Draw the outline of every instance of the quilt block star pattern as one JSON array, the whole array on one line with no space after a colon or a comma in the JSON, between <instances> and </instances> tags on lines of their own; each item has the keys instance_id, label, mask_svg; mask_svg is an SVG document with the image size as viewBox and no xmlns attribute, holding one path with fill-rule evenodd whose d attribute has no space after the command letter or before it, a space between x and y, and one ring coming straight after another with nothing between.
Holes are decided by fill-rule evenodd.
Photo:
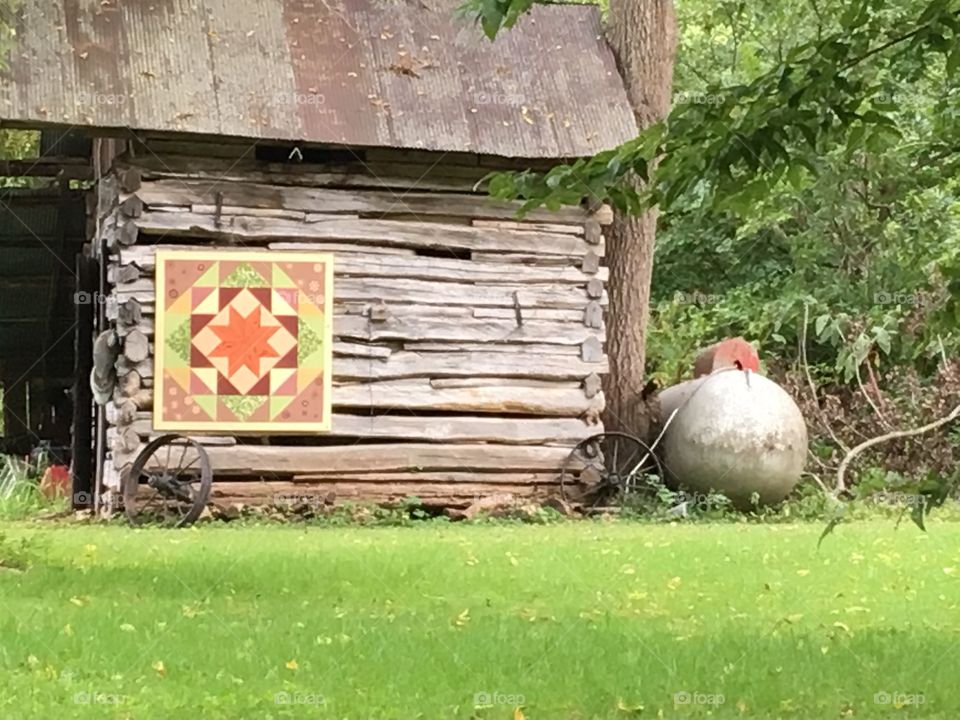
<instances>
[{"instance_id":1,"label":"quilt block star pattern","mask_svg":"<svg viewBox=\"0 0 960 720\"><path fill-rule=\"evenodd\" d=\"M156 254L156 323L154 425L155 429L214 433L223 431L269 433L317 432L330 430L333 258L331 254L259 251L246 252L212 249L208 251L159 250Z\"/></svg>"}]
</instances>

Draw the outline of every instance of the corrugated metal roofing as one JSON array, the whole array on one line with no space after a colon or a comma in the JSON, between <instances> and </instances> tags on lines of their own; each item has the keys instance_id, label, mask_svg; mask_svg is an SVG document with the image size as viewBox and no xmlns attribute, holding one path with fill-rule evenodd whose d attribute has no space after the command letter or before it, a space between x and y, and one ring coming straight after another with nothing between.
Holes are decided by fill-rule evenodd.
<instances>
[{"instance_id":1,"label":"corrugated metal roofing","mask_svg":"<svg viewBox=\"0 0 960 720\"><path fill-rule=\"evenodd\" d=\"M614 146L636 135L636 124L611 52L603 40L597 8L578 5L541 6L491 44L474 25L454 14L461 0L32 0L21 5L16 45L0 85L0 118L23 124L48 123L220 135L257 139L468 152L522 158L583 157Z\"/></svg>"}]
</instances>

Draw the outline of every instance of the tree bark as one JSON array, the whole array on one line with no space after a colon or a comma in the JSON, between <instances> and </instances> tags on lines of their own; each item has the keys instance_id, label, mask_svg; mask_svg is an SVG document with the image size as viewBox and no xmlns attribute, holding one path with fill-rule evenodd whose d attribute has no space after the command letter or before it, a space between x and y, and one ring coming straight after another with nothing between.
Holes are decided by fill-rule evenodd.
<instances>
[{"instance_id":1,"label":"tree bark","mask_svg":"<svg viewBox=\"0 0 960 720\"><path fill-rule=\"evenodd\" d=\"M645 381L645 354L657 216L655 209L637 218L618 214L607 232L607 250L610 264L607 350L610 360L610 373L605 379L606 410L604 422L606 429L628 431L644 439L649 436L651 421L651 407L641 396ZM672 0L610 0L608 39L617 59L639 127L643 129L661 120L668 114L671 104L673 65L677 42L675 13Z\"/></svg>"}]
</instances>

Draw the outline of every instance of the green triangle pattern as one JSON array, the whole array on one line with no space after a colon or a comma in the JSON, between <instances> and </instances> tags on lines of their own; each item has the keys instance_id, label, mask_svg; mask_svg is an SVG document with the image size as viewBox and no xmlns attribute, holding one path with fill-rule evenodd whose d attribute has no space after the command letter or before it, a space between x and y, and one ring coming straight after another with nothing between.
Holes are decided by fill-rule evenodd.
<instances>
[{"instance_id":1,"label":"green triangle pattern","mask_svg":"<svg viewBox=\"0 0 960 720\"><path fill-rule=\"evenodd\" d=\"M278 263L272 263L272 286L275 288L297 288L296 283L280 268Z\"/></svg>"},{"instance_id":2,"label":"green triangle pattern","mask_svg":"<svg viewBox=\"0 0 960 720\"><path fill-rule=\"evenodd\" d=\"M248 263L241 263L221 284L222 287L268 287L269 285L265 278L259 273Z\"/></svg>"},{"instance_id":3,"label":"green triangle pattern","mask_svg":"<svg viewBox=\"0 0 960 720\"><path fill-rule=\"evenodd\" d=\"M216 419L216 411L218 396L214 395L194 395L193 398L196 403L209 417L208 419L212 420Z\"/></svg>"},{"instance_id":4,"label":"green triangle pattern","mask_svg":"<svg viewBox=\"0 0 960 720\"><path fill-rule=\"evenodd\" d=\"M267 396L241 396L232 395L228 396L221 396L220 399L240 420L245 421L267 400Z\"/></svg>"},{"instance_id":5,"label":"green triangle pattern","mask_svg":"<svg viewBox=\"0 0 960 720\"><path fill-rule=\"evenodd\" d=\"M191 287L217 287L219 283L219 262L214 262L209 269L204 272L197 281L193 283Z\"/></svg>"}]
</instances>

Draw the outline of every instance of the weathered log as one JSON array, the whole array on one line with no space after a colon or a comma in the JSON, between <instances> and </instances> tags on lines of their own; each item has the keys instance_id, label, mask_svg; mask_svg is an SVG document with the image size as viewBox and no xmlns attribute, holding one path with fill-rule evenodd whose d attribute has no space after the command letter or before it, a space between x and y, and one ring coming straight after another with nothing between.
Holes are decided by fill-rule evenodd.
<instances>
[{"instance_id":1,"label":"weathered log","mask_svg":"<svg viewBox=\"0 0 960 720\"><path fill-rule=\"evenodd\" d=\"M140 445L140 437L130 425L123 428L112 428L108 429L107 435L112 451L119 454L130 453L136 452Z\"/></svg>"},{"instance_id":2,"label":"weathered log","mask_svg":"<svg viewBox=\"0 0 960 720\"><path fill-rule=\"evenodd\" d=\"M387 358L391 355L393 351L390 347L386 346L363 343L340 341L333 342L333 356L352 357L377 358L382 359Z\"/></svg>"},{"instance_id":3,"label":"weathered log","mask_svg":"<svg viewBox=\"0 0 960 720\"><path fill-rule=\"evenodd\" d=\"M598 274L601 280L607 281L608 277L608 268L601 268L600 261L600 257L595 253L590 250L583 258L581 265L582 272L589 274Z\"/></svg>"},{"instance_id":4,"label":"weathered log","mask_svg":"<svg viewBox=\"0 0 960 720\"><path fill-rule=\"evenodd\" d=\"M116 319L119 324L131 327L135 327L141 323L143 315L140 303L135 299L131 298L117 305L117 314Z\"/></svg>"},{"instance_id":5,"label":"weathered log","mask_svg":"<svg viewBox=\"0 0 960 720\"><path fill-rule=\"evenodd\" d=\"M604 320L603 309L600 303L593 301L588 304L583 315L583 322L586 327L595 328L602 328Z\"/></svg>"},{"instance_id":6,"label":"weathered log","mask_svg":"<svg viewBox=\"0 0 960 720\"><path fill-rule=\"evenodd\" d=\"M285 446L239 445L232 447L208 447L207 451L214 473L222 476L301 475L312 474L322 467L327 474L427 471L479 471L502 472L520 471L559 472L570 451L568 447L489 444L448 444L401 443L395 444L333 446ZM188 449L185 454L187 463L194 457L195 453Z\"/></svg>"},{"instance_id":7,"label":"weathered log","mask_svg":"<svg viewBox=\"0 0 960 720\"><path fill-rule=\"evenodd\" d=\"M605 357L604 354L602 344L597 337L592 336L585 339L581 346L581 359L585 362L599 362Z\"/></svg>"},{"instance_id":8,"label":"weathered log","mask_svg":"<svg viewBox=\"0 0 960 720\"><path fill-rule=\"evenodd\" d=\"M140 217L144 209L144 202L137 194L131 194L121 198L119 206L119 211L124 217L131 218L135 218Z\"/></svg>"},{"instance_id":9,"label":"weathered log","mask_svg":"<svg viewBox=\"0 0 960 720\"><path fill-rule=\"evenodd\" d=\"M592 398L598 395L602 389L602 382L600 376L596 374L592 374L583 380L583 386L584 392L587 398Z\"/></svg>"},{"instance_id":10,"label":"weathered log","mask_svg":"<svg viewBox=\"0 0 960 720\"><path fill-rule=\"evenodd\" d=\"M150 356L149 347L149 342L145 334L139 330L133 330L125 336L123 344L123 354L131 363L139 363L145 361Z\"/></svg>"},{"instance_id":11,"label":"weathered log","mask_svg":"<svg viewBox=\"0 0 960 720\"><path fill-rule=\"evenodd\" d=\"M414 352L482 352L521 353L535 356L548 355L579 356L580 352L579 348L565 345L537 344L515 344L507 343L503 344L491 343L448 343L425 341L412 341L403 343L403 349Z\"/></svg>"},{"instance_id":12,"label":"weathered log","mask_svg":"<svg viewBox=\"0 0 960 720\"><path fill-rule=\"evenodd\" d=\"M335 273L338 278L343 276L400 278L493 284L510 284L537 283L586 285L593 277L604 281L608 275L607 267L590 275L571 265L527 265L505 262L476 262L464 259L416 256L413 250L399 248L380 248L362 245L324 244L269 243L268 249L290 251L315 250L339 253L335 259ZM126 264L134 264L148 275L155 271L155 254L158 249L209 251L209 246L135 245L121 250L121 261Z\"/></svg>"},{"instance_id":13,"label":"weathered log","mask_svg":"<svg viewBox=\"0 0 960 720\"><path fill-rule=\"evenodd\" d=\"M137 240L139 232L138 229L138 221L131 218L125 218L117 223L118 232L117 241L121 247L133 245Z\"/></svg>"},{"instance_id":14,"label":"weathered log","mask_svg":"<svg viewBox=\"0 0 960 720\"><path fill-rule=\"evenodd\" d=\"M254 183L289 186L359 188L381 190L385 187L397 189L435 190L447 192L484 192L479 183L486 170L401 163L351 163L339 165L268 163L251 159L245 160L222 159L199 156L183 157L169 155L161 159L151 155L136 158L135 163L145 179L164 178L185 182L189 180L205 182L208 186L220 188L233 183ZM122 158L114 163L119 167L127 167L128 159ZM400 203L394 198L395 206Z\"/></svg>"},{"instance_id":15,"label":"weathered log","mask_svg":"<svg viewBox=\"0 0 960 720\"><path fill-rule=\"evenodd\" d=\"M518 327L514 319L485 319L434 313L427 309L414 306L390 306L390 315L385 321L373 323L366 318L354 315L340 315L334 317L334 335L343 339L421 341L430 341L557 344L562 345L580 345L588 338L603 339L606 332L602 329L586 328L582 323L530 320Z\"/></svg>"},{"instance_id":16,"label":"weathered log","mask_svg":"<svg viewBox=\"0 0 960 720\"><path fill-rule=\"evenodd\" d=\"M592 219L585 224L585 239L590 245L600 246L604 239L600 223Z\"/></svg>"},{"instance_id":17,"label":"weathered log","mask_svg":"<svg viewBox=\"0 0 960 720\"><path fill-rule=\"evenodd\" d=\"M602 411L605 402L602 393L587 399L579 382L561 383L521 379L465 378L428 380L423 379L393 380L365 383L333 384L332 402L334 409L374 409L422 411L452 411L466 413L493 413L559 417L574 417ZM133 400L138 409L150 409L153 403L153 394L150 389L138 388L127 395L117 392L117 398Z\"/></svg>"},{"instance_id":18,"label":"weathered log","mask_svg":"<svg viewBox=\"0 0 960 720\"><path fill-rule=\"evenodd\" d=\"M132 371L118 378L118 388L122 397L127 398L132 398L136 396L141 387L141 378L138 372Z\"/></svg>"},{"instance_id":19,"label":"weathered log","mask_svg":"<svg viewBox=\"0 0 960 720\"><path fill-rule=\"evenodd\" d=\"M108 268L107 279L111 284L128 283L133 282L140 278L141 274L141 270L136 266L131 264L123 265L119 265L111 264Z\"/></svg>"},{"instance_id":20,"label":"weathered log","mask_svg":"<svg viewBox=\"0 0 960 720\"><path fill-rule=\"evenodd\" d=\"M319 223L302 223L289 220L243 216L229 216L221 218L219 224L213 216L190 213L163 213L147 211L135 221L140 231L147 234L238 239L249 242L275 242L282 239L315 241L331 240L437 249L456 249L510 253L531 253L581 258L592 248L598 254L603 254L603 244L591 245L581 238L567 234L522 232L425 222L421 223L375 219L341 220ZM121 228L121 244L132 244L133 240L126 242Z\"/></svg>"},{"instance_id":21,"label":"weathered log","mask_svg":"<svg viewBox=\"0 0 960 720\"><path fill-rule=\"evenodd\" d=\"M498 418L467 416L440 416L425 418L412 415L384 415L372 416L337 413L332 416L332 429L323 438L369 438L413 440L424 442L490 442L506 444L546 444L571 445L586 437L602 430L602 426L588 424L578 418ZM154 430L151 413L139 412L129 426L141 437L152 437L159 434ZM216 444L235 444L234 438L221 438Z\"/></svg>"},{"instance_id":22,"label":"weathered log","mask_svg":"<svg viewBox=\"0 0 960 720\"><path fill-rule=\"evenodd\" d=\"M119 182L120 189L125 193L132 193L140 189L142 182L141 172L135 168L126 168L118 172L116 176Z\"/></svg>"},{"instance_id":23,"label":"weathered log","mask_svg":"<svg viewBox=\"0 0 960 720\"><path fill-rule=\"evenodd\" d=\"M567 356L477 352L459 353L419 353L407 351L399 351L382 360L370 360L351 358L339 359L334 366L334 379L339 381L355 379L370 380L425 377L433 378L446 377L475 377L479 376L548 379L581 379L592 373L608 373L608 366L605 358L595 362L583 362Z\"/></svg>"},{"instance_id":24,"label":"weathered log","mask_svg":"<svg viewBox=\"0 0 960 720\"><path fill-rule=\"evenodd\" d=\"M186 179L162 180L145 183L138 194L150 207L165 206L217 205L216 194L221 193L222 205L266 209L280 209L312 212L380 215L393 212L407 212L417 216L454 215L468 218L513 220L521 204L497 201L485 196L449 193L441 194L418 191L399 193L382 190L340 190L255 183L246 178L240 181L212 183ZM526 221L573 225L579 229L590 216L581 208L563 208L557 211L535 210L526 215Z\"/></svg>"},{"instance_id":25,"label":"weathered log","mask_svg":"<svg viewBox=\"0 0 960 720\"><path fill-rule=\"evenodd\" d=\"M449 473L424 473L418 476L393 480L389 474L382 475L383 483L351 479L304 482L269 481L265 482L219 481L213 486L212 499L222 505L265 506L314 506L318 508L331 504L353 503L397 504L414 498L427 507L464 508L493 493L505 493L525 503L547 501L562 493L555 476L541 474L470 474L476 482L453 482Z\"/></svg>"},{"instance_id":26,"label":"weathered log","mask_svg":"<svg viewBox=\"0 0 960 720\"><path fill-rule=\"evenodd\" d=\"M122 354L117 360L115 365L118 377L135 371L139 376L144 387L152 386L152 382L154 375L153 357L149 356L142 361L133 363Z\"/></svg>"},{"instance_id":27,"label":"weathered log","mask_svg":"<svg viewBox=\"0 0 960 720\"><path fill-rule=\"evenodd\" d=\"M511 230L567 233L581 236L585 234L585 228L581 225L566 225L554 223L538 222L531 222L496 220L490 220L474 219L470 223L476 227L482 227Z\"/></svg>"},{"instance_id":28,"label":"weathered log","mask_svg":"<svg viewBox=\"0 0 960 720\"><path fill-rule=\"evenodd\" d=\"M588 399L580 388L512 384L485 378L487 384L470 387L445 387L438 381L414 380L389 380L380 382L334 385L332 399L334 407L406 409L411 410L440 410L466 412L578 417L589 411L603 408L603 394Z\"/></svg>"}]
</instances>

